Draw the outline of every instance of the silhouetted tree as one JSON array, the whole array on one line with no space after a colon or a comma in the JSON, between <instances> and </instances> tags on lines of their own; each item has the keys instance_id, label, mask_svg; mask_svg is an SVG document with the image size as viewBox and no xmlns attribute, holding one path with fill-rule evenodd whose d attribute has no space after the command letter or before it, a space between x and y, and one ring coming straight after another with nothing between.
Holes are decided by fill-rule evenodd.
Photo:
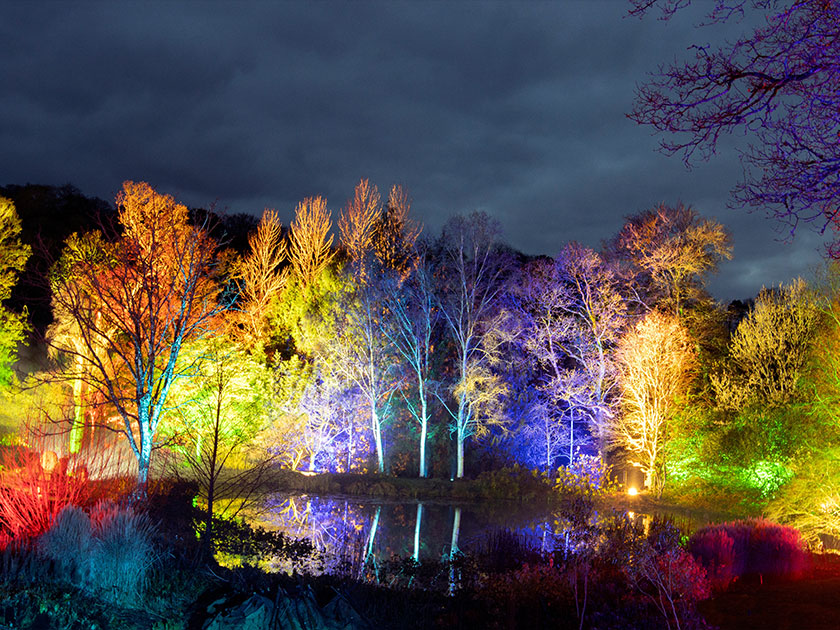
<instances>
[{"instance_id":1,"label":"silhouetted tree","mask_svg":"<svg viewBox=\"0 0 840 630\"><path fill-rule=\"evenodd\" d=\"M691 59L661 67L639 89L631 118L665 133L661 146L668 153L681 153L686 163L714 155L721 137L739 131L749 138L749 145L742 153L745 180L733 191L736 202L774 213L775 217L790 225L792 233L800 221L813 222L823 230L829 226L837 230L840 207L840 118L840 38L836 32L840 17L840 4L832 0L796 0L780 3L763 0L718 0L712 4L707 26L738 19L746 12L758 12L759 26L733 43L717 48L706 45L691 46ZM635 13L642 14L654 6L662 8L666 18L689 3L685 0L632 0ZM830 250L833 256L840 254L836 245Z\"/></svg>"}]
</instances>

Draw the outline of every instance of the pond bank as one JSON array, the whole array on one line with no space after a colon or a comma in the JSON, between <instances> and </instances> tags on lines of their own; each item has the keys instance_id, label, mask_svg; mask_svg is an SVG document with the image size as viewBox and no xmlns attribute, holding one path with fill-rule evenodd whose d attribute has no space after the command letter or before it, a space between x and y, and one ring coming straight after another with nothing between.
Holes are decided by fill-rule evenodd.
<instances>
[{"instance_id":1,"label":"pond bank","mask_svg":"<svg viewBox=\"0 0 840 630\"><path fill-rule=\"evenodd\" d=\"M320 473L312 475L295 471L281 470L276 471L264 489L269 492L285 492L299 494L330 496L349 496L406 501L449 501L463 503L501 500L525 503L543 502L547 505L560 499L549 479L527 470L512 468L480 474L476 479L405 478L374 474L336 473Z\"/></svg>"}]
</instances>

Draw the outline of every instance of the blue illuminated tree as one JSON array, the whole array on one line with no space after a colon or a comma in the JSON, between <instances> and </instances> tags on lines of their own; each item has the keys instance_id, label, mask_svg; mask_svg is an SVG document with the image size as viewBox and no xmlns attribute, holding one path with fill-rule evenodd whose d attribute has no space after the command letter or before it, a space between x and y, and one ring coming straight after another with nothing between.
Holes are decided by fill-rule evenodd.
<instances>
[{"instance_id":1,"label":"blue illuminated tree","mask_svg":"<svg viewBox=\"0 0 840 630\"><path fill-rule=\"evenodd\" d=\"M568 424L563 432L571 460L575 451L576 436L572 422L585 417L591 433L602 448L606 436L607 422L612 413L613 397L616 387L616 373L612 353L625 322L627 306L619 290L619 279L613 269L595 252L572 242L553 260L537 260L527 268L516 292L517 304L523 327L521 343L524 350L532 357L541 373L539 388L542 393L542 422L548 417Z\"/></svg>"}]
</instances>

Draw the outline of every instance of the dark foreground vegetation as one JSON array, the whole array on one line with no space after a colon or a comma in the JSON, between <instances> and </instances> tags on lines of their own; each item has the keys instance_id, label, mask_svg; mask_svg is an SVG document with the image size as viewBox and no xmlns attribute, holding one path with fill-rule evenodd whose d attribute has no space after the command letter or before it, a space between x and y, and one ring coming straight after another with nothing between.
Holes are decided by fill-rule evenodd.
<instances>
[{"instance_id":1,"label":"dark foreground vegetation","mask_svg":"<svg viewBox=\"0 0 840 630\"><path fill-rule=\"evenodd\" d=\"M468 553L455 553L441 560L417 562L411 558L374 559L360 545L347 545L339 562L327 562L326 552L306 540L296 540L234 520L215 519L212 542L204 538L204 512L195 506L196 486L185 483L152 482L145 497L138 497L131 482L88 482L75 494L54 492L74 485L71 474L41 472L41 480L52 480L52 495L23 496L5 473L2 486L5 547L0 556L0 624L10 628L354 628L657 628L752 627L751 619L762 619L762 628L783 627L786 612L768 617L764 600L774 598L773 611L814 600L805 613L840 620L840 607L826 594L840 584L840 565L825 556L811 556L797 531L756 518L703 528L688 535L666 519L630 520L625 513L596 508L607 493L582 481L576 488L567 477L550 489L558 516L555 528L563 542L547 553L541 553L515 532L500 530ZM527 471L508 471L508 500L534 491L536 477ZM9 527L12 504L37 522L50 523L41 530ZM473 481L475 488L496 488L496 500L502 496L501 479ZM386 478L378 483L399 486L399 481ZM18 480L37 466L18 470ZM327 564L338 569L321 573Z\"/></svg>"}]
</instances>

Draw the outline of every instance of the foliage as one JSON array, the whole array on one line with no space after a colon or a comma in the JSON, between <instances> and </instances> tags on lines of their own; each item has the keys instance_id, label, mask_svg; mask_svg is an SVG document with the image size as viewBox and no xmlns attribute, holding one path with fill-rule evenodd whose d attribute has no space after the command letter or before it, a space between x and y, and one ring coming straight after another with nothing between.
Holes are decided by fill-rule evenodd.
<instances>
[{"instance_id":1,"label":"foliage","mask_svg":"<svg viewBox=\"0 0 840 630\"><path fill-rule=\"evenodd\" d=\"M8 387L13 378L12 363L17 359L17 345L23 341L28 330L27 313L16 314L1 304L8 300L20 274L23 270L31 253L31 247L21 241L21 223L12 201L4 197L0 197L0 388Z\"/></svg>"},{"instance_id":2,"label":"foliage","mask_svg":"<svg viewBox=\"0 0 840 630\"><path fill-rule=\"evenodd\" d=\"M721 260L731 258L730 236L722 225L712 219L703 219L691 208L680 204L675 207L660 205L631 217L608 245L609 256L623 264L631 282L629 287L647 308L657 308L671 312L674 316L682 318L685 310L708 300L705 290L705 275L715 271Z\"/></svg>"},{"instance_id":3,"label":"foliage","mask_svg":"<svg viewBox=\"0 0 840 630\"><path fill-rule=\"evenodd\" d=\"M288 276L287 269L283 266L287 256L287 250L280 221L275 210L265 210L255 233L248 238L249 251L239 262L237 275L240 282L240 291L237 314L242 326L245 340L250 347L262 347L266 337L266 330L271 302L277 297L286 285Z\"/></svg>"},{"instance_id":4,"label":"foliage","mask_svg":"<svg viewBox=\"0 0 840 630\"><path fill-rule=\"evenodd\" d=\"M92 509L90 515L72 504L64 507L49 530L39 538L38 547L41 554L53 563L53 578L80 588L110 603L139 604L151 578L151 572L158 562L157 552L153 544L154 528L148 517L112 503L99 502Z\"/></svg>"},{"instance_id":5,"label":"foliage","mask_svg":"<svg viewBox=\"0 0 840 630\"><path fill-rule=\"evenodd\" d=\"M644 543L638 546L627 572L631 582L656 609L663 617L668 628L695 627L704 625L696 611L696 602L709 598L710 590L705 571L680 544L680 531L670 523L655 520L651 525Z\"/></svg>"},{"instance_id":6,"label":"foliage","mask_svg":"<svg viewBox=\"0 0 840 630\"><path fill-rule=\"evenodd\" d=\"M147 480L155 435L166 408L167 397L173 382L184 374L185 367L178 362L180 349L185 342L211 333L217 325L216 316L224 307L218 300L218 288L215 283L216 245L204 228L189 224L187 208L169 196L156 193L147 183L125 182L117 200L122 234L112 242L99 241L102 247L79 249L68 245L62 257L53 267L50 278L55 310L66 315L73 322L78 344L53 343L55 349L81 361L83 369L73 371L66 376L71 380L82 378L123 421L123 431L138 462L138 484L143 487Z\"/></svg>"},{"instance_id":7,"label":"foliage","mask_svg":"<svg viewBox=\"0 0 840 630\"><path fill-rule=\"evenodd\" d=\"M659 311L652 311L621 339L617 356L621 377L624 413L613 422L611 439L615 445L626 449L632 457L637 458L641 470L645 473L647 486L660 495L666 476L665 446L672 437L669 425L677 406L678 398L685 393L695 366L694 350L684 328L676 318Z\"/></svg>"},{"instance_id":8,"label":"foliage","mask_svg":"<svg viewBox=\"0 0 840 630\"><path fill-rule=\"evenodd\" d=\"M159 561L153 542L155 527L147 516L127 508L98 503L91 514L93 539L90 560L88 588L104 600L114 603L140 603L151 578L152 571Z\"/></svg>"},{"instance_id":9,"label":"foliage","mask_svg":"<svg viewBox=\"0 0 840 630\"><path fill-rule=\"evenodd\" d=\"M91 521L87 513L83 509L72 504L66 504L55 518L50 528L42 534L38 540L38 547L41 554L53 563L55 575L58 580L77 585L85 584L88 580L89 562L93 543Z\"/></svg>"},{"instance_id":10,"label":"foliage","mask_svg":"<svg viewBox=\"0 0 840 630\"><path fill-rule=\"evenodd\" d=\"M564 495L579 495L592 499L607 497L614 490L609 478L609 467L600 456L579 455L569 467L562 467L558 469L554 484L555 490Z\"/></svg>"},{"instance_id":11,"label":"foliage","mask_svg":"<svg viewBox=\"0 0 840 630\"><path fill-rule=\"evenodd\" d=\"M81 505L90 498L92 489L88 481L88 472L81 459L73 456L60 461L54 452L41 453L20 446L5 448L0 459L0 523L8 534L16 540L28 540L48 530L57 516L67 505Z\"/></svg>"},{"instance_id":12,"label":"foliage","mask_svg":"<svg viewBox=\"0 0 840 630\"><path fill-rule=\"evenodd\" d=\"M270 445L264 442L272 419L270 370L232 340L221 336L191 342L181 353L195 368L189 379L183 379L175 384L170 395L175 407L169 422L164 422L159 435L176 454L188 477L196 481L206 509L206 540L212 540L211 526L214 510L235 514L251 501L267 470L275 461ZM178 477L183 474L181 470L175 470Z\"/></svg>"},{"instance_id":13,"label":"foliage","mask_svg":"<svg viewBox=\"0 0 840 630\"><path fill-rule=\"evenodd\" d=\"M290 227L288 241L287 254L292 270L293 277L304 287L313 282L330 263L335 255L331 249L333 237L329 235L331 226L330 213L326 205L326 200L320 197L307 198L296 207L295 218Z\"/></svg>"},{"instance_id":14,"label":"foliage","mask_svg":"<svg viewBox=\"0 0 840 630\"><path fill-rule=\"evenodd\" d=\"M759 294L753 310L740 323L731 340L728 359L723 370L710 378L719 407L736 410L752 404L763 408L784 406L802 399L805 394L799 386L804 375L818 321L817 308L804 281L799 279L788 286L771 291L765 290Z\"/></svg>"},{"instance_id":15,"label":"foliage","mask_svg":"<svg viewBox=\"0 0 840 630\"><path fill-rule=\"evenodd\" d=\"M835 446L814 449L794 464L795 475L781 490L767 506L765 513L769 519L785 524L797 529L810 546L819 548L826 542L840 537L840 476L837 471L840 460L840 450Z\"/></svg>"},{"instance_id":16,"label":"foliage","mask_svg":"<svg viewBox=\"0 0 840 630\"><path fill-rule=\"evenodd\" d=\"M482 604L488 607L490 627L548 627L683 628L704 627L696 609L697 602L709 596L708 585L703 571L679 544L679 531L671 525L659 521L652 523L648 535L632 526L622 517L606 519L597 525L578 528L578 533L585 529L591 534L584 545L567 545L557 549L548 558L532 560L511 571L488 575L478 589L477 596Z\"/></svg>"},{"instance_id":17,"label":"foliage","mask_svg":"<svg viewBox=\"0 0 840 630\"><path fill-rule=\"evenodd\" d=\"M751 575L794 577L800 575L806 567L808 558L801 535L796 529L761 519L729 522L702 528L694 533L689 539L688 548L695 557L707 570L716 588L725 588L732 580Z\"/></svg>"}]
</instances>

